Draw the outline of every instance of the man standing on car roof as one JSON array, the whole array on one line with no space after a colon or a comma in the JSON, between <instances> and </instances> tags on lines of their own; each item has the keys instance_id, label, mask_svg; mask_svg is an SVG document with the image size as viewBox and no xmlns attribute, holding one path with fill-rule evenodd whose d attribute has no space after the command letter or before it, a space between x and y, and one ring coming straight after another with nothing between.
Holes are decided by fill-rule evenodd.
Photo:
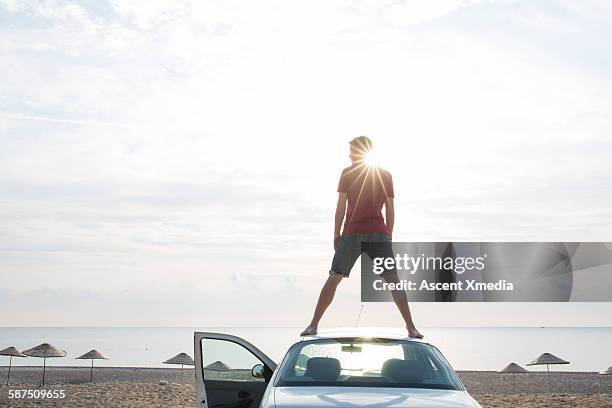
<instances>
[{"instance_id":1,"label":"man standing on car roof","mask_svg":"<svg viewBox=\"0 0 612 408\"><path fill-rule=\"evenodd\" d=\"M359 136L349 142L351 165L343 170L338 185L338 200L336 208L333 245L335 251L328 277L321 291L311 322L301 334L301 336L316 334L319 322L326 310L333 300L337 286L344 277L348 277L352 268L362 252L361 242L391 242L394 223L394 194L392 177L389 172L367 161L372 149L372 142L367 136ZM412 319L405 291L392 290L393 299L403 317L409 337L420 338L424 337L416 328ZM394 283L399 282L396 269L385 271L382 276L387 282ZM384 206L385 217L381 214Z\"/></svg>"}]
</instances>

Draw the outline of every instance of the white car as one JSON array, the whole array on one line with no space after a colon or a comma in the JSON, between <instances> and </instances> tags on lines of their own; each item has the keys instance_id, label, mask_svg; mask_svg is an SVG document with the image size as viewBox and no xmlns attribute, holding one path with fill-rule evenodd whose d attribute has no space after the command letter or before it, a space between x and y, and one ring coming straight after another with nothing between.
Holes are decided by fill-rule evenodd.
<instances>
[{"instance_id":1,"label":"white car","mask_svg":"<svg viewBox=\"0 0 612 408\"><path fill-rule=\"evenodd\" d=\"M363 407L480 408L479 404L470 396L454 371L437 348L423 341L397 335L388 335L352 331L320 334L303 338L290 347L279 366L256 347L247 341L228 334L196 332L194 338L197 390L196 408L268 408Z\"/></svg>"}]
</instances>

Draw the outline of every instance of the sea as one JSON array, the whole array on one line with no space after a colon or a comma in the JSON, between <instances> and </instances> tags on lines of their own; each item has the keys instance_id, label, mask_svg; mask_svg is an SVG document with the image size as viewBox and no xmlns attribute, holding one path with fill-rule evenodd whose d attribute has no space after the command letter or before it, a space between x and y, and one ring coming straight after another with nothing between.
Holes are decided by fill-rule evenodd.
<instances>
[{"instance_id":1,"label":"sea","mask_svg":"<svg viewBox=\"0 0 612 408\"><path fill-rule=\"evenodd\" d=\"M181 352L185 352L192 356L194 331L201 331L232 334L248 340L275 361L279 363L290 344L297 340L301 327L97 327L0 327L0 350L13 345L22 351L42 343L49 343L67 352L67 357L47 359L47 366L88 366L91 361L74 359L92 349L96 349L106 356L109 360L96 360L96 366L126 367L168 367L162 362ZM552 370L598 372L612 365L612 327L428 327L421 330L426 336L426 341L438 347L455 370L499 370L509 363L514 362L522 366L542 353L549 352L571 363L567 365L553 366ZM42 360L35 358L13 358L13 366L36 366L42 364ZM8 365L9 357L0 356L0 366ZM533 370L545 370L545 366Z\"/></svg>"}]
</instances>

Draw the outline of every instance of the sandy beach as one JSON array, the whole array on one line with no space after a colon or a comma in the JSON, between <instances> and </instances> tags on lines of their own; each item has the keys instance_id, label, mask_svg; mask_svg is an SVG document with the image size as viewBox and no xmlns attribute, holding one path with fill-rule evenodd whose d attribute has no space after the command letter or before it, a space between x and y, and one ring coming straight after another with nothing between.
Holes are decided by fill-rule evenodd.
<instances>
[{"instance_id":1,"label":"sandy beach","mask_svg":"<svg viewBox=\"0 0 612 408\"><path fill-rule=\"evenodd\" d=\"M180 369L164 368L115 368L105 367L97 368L94 372L96 384L87 383L89 372L86 368L68 367L52 367L47 371L48 390L64 390L66 398L54 400L28 399L17 400L8 398L10 390L37 389L41 378L41 367L15 367L11 373L11 386L0 385L0 406L15 407L45 406L56 407L195 407L195 387L192 370L185 369L182 382ZM612 408L612 376L603 376L593 373L551 372L551 380L552 393L548 391L548 381L545 373L532 373L516 377L517 383L516 392L513 392L512 380L511 376L485 371L460 371L459 374L470 393L479 401L484 408L547 407L559 407ZM5 378L7 368L3 366L0 370L0 378Z\"/></svg>"}]
</instances>

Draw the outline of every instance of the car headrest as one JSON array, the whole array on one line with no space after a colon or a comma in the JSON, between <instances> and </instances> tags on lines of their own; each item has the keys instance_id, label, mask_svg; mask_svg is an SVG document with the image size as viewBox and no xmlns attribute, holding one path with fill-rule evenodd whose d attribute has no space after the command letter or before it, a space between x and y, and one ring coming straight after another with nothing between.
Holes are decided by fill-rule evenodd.
<instances>
[{"instance_id":1,"label":"car headrest","mask_svg":"<svg viewBox=\"0 0 612 408\"><path fill-rule=\"evenodd\" d=\"M340 375L341 369L339 360L334 358L318 357L312 357L307 360L305 376L311 377L316 380L327 381L336 381Z\"/></svg>"},{"instance_id":2,"label":"car headrest","mask_svg":"<svg viewBox=\"0 0 612 408\"><path fill-rule=\"evenodd\" d=\"M421 383L424 377L426 369L426 365L422 361L411 360L389 359L382 365L381 376L388 377L398 382L407 383Z\"/></svg>"}]
</instances>

